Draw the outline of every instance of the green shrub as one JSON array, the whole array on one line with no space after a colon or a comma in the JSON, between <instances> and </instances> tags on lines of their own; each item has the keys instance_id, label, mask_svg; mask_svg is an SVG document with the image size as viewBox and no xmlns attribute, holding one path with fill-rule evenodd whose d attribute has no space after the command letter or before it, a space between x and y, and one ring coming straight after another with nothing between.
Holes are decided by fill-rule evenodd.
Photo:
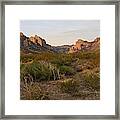
<instances>
[{"instance_id":1,"label":"green shrub","mask_svg":"<svg viewBox=\"0 0 120 120\"><path fill-rule=\"evenodd\" d=\"M21 80L23 80L26 75L30 74L33 78L35 81L46 80L54 80L58 78L57 68L53 65L49 63L42 61L40 62L34 62L30 64L21 64L20 73L21 71L20 75L21 73Z\"/></svg>"},{"instance_id":2,"label":"green shrub","mask_svg":"<svg viewBox=\"0 0 120 120\"><path fill-rule=\"evenodd\" d=\"M29 62L33 60L34 60L35 55L33 54L24 54L26 55L21 55L20 57L20 61L23 63Z\"/></svg>"},{"instance_id":3,"label":"green shrub","mask_svg":"<svg viewBox=\"0 0 120 120\"><path fill-rule=\"evenodd\" d=\"M65 80L60 82L60 88L62 92L70 93L73 94L77 92L79 87L79 82L70 78L69 79L65 79Z\"/></svg>"},{"instance_id":4,"label":"green shrub","mask_svg":"<svg viewBox=\"0 0 120 120\"><path fill-rule=\"evenodd\" d=\"M51 63L56 64L58 66L66 65L67 66L71 65L71 63L73 60L73 58L71 54L64 54L58 53L60 54L55 54L54 58L52 60L51 58Z\"/></svg>"},{"instance_id":5,"label":"green shrub","mask_svg":"<svg viewBox=\"0 0 120 120\"><path fill-rule=\"evenodd\" d=\"M93 51L87 52L89 51L83 51L85 52L81 51L80 52L73 54L74 58L87 59L96 59L98 57L99 53Z\"/></svg>"},{"instance_id":6,"label":"green shrub","mask_svg":"<svg viewBox=\"0 0 120 120\"><path fill-rule=\"evenodd\" d=\"M95 90L99 91L100 89L100 75L98 73L92 72L90 72L83 75L84 82L85 81L88 85L89 83L89 86L93 88Z\"/></svg>"},{"instance_id":7,"label":"green shrub","mask_svg":"<svg viewBox=\"0 0 120 120\"><path fill-rule=\"evenodd\" d=\"M60 73L63 74L68 75L72 75L76 72L75 71L72 67L68 66L63 65L65 66L60 66Z\"/></svg>"}]
</instances>

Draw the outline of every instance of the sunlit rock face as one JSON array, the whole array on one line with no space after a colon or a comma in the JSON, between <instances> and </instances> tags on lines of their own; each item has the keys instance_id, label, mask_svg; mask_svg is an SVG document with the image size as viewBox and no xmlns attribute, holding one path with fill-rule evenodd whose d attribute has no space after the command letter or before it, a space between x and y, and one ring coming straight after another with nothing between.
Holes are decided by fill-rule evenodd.
<instances>
[{"instance_id":1,"label":"sunlit rock face","mask_svg":"<svg viewBox=\"0 0 120 120\"><path fill-rule=\"evenodd\" d=\"M81 50L85 50L98 49L96 48L100 46L100 37L97 37L94 41L90 42L82 40L83 39L78 39L75 44L76 45L74 45L69 49L69 53L72 53L77 52Z\"/></svg>"},{"instance_id":2,"label":"sunlit rock face","mask_svg":"<svg viewBox=\"0 0 120 120\"><path fill-rule=\"evenodd\" d=\"M34 36L32 36L28 39L31 39L29 40L36 44L38 44L42 46L44 46L46 44L45 40L40 37L36 35Z\"/></svg>"}]
</instances>

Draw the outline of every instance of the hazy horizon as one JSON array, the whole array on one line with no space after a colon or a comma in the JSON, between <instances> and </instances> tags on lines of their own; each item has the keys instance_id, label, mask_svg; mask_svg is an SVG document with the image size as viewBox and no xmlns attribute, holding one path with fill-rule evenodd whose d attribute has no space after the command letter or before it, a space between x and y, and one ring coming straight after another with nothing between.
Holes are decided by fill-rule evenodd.
<instances>
[{"instance_id":1,"label":"hazy horizon","mask_svg":"<svg viewBox=\"0 0 120 120\"><path fill-rule=\"evenodd\" d=\"M21 20L20 23L20 31L24 33L25 35L29 37L30 36L37 35L41 37L46 40L47 43L54 46L66 45L70 45L74 44L77 39L94 40L95 38L100 36L100 21L98 20Z\"/></svg>"}]
</instances>

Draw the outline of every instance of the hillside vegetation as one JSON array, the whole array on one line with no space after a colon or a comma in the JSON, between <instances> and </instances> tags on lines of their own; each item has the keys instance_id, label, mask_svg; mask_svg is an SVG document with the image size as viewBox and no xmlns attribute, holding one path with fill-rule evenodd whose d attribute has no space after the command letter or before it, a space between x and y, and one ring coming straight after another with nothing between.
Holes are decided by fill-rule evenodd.
<instances>
[{"instance_id":1,"label":"hillside vegetation","mask_svg":"<svg viewBox=\"0 0 120 120\"><path fill-rule=\"evenodd\" d=\"M100 99L100 52L99 47L97 50L81 51L73 53L57 53L49 52L33 53L29 53L27 54L23 52L21 52L20 56L20 77L21 83L20 88L21 96L20 94L21 99L26 100L63 100L73 100L78 99L85 100L85 99L89 100Z\"/></svg>"}]
</instances>

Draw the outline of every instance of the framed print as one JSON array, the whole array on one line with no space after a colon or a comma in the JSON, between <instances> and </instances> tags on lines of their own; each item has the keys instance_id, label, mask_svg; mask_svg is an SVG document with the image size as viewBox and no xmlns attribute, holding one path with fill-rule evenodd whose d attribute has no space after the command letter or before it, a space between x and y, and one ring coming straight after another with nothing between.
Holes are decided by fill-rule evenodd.
<instances>
[{"instance_id":1,"label":"framed print","mask_svg":"<svg viewBox=\"0 0 120 120\"><path fill-rule=\"evenodd\" d=\"M8 1L4 1L0 4L2 9L1 16L1 88L1 118L4 119L119 119L119 70L118 72L119 62L118 60L119 56L119 1L83 1L79 0L80 1Z\"/></svg>"}]
</instances>

